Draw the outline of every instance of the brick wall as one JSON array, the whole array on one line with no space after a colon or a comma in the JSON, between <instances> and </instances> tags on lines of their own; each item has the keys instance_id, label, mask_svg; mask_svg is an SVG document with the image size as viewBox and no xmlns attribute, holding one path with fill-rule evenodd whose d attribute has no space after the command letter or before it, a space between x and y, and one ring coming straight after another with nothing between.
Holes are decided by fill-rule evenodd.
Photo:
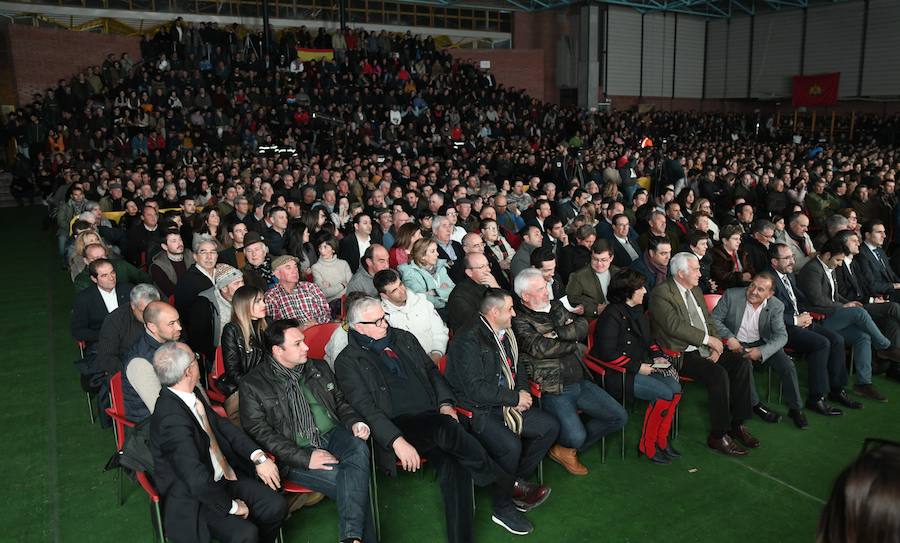
<instances>
[{"instance_id":1,"label":"brick wall","mask_svg":"<svg viewBox=\"0 0 900 543\"><path fill-rule=\"evenodd\" d=\"M545 72L543 51L528 49L453 49L449 51L453 57L462 60L471 60L477 62L484 60L491 61L491 70L499 84L525 90L527 94L540 100L545 100L544 76Z\"/></svg>"},{"instance_id":2,"label":"brick wall","mask_svg":"<svg viewBox=\"0 0 900 543\"><path fill-rule=\"evenodd\" d=\"M139 37L133 37L30 27L19 25L9 25L6 29L15 88L16 105L22 105L31 101L32 93L45 91L47 87L55 86L59 79L71 77L89 66L102 64L108 54L113 52L117 56L126 51L132 60L136 61L140 60Z\"/></svg>"},{"instance_id":3,"label":"brick wall","mask_svg":"<svg viewBox=\"0 0 900 543\"><path fill-rule=\"evenodd\" d=\"M518 11L513 14L513 37L512 41L514 50L525 49L540 50L543 61L543 95L546 102L559 103L559 88L556 81L557 45L563 34L569 31L567 13L567 9L558 9L529 13Z\"/></svg>"}]
</instances>

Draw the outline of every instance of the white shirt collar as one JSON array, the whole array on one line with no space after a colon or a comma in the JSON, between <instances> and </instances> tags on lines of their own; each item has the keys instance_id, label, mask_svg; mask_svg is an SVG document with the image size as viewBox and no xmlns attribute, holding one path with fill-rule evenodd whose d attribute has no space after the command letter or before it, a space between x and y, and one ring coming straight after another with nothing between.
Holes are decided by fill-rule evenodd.
<instances>
[{"instance_id":1,"label":"white shirt collar","mask_svg":"<svg viewBox=\"0 0 900 543\"><path fill-rule=\"evenodd\" d=\"M172 392L187 405L192 412L196 414L195 407L197 400L196 395L192 392L184 392L176 389L172 387L167 388Z\"/></svg>"}]
</instances>

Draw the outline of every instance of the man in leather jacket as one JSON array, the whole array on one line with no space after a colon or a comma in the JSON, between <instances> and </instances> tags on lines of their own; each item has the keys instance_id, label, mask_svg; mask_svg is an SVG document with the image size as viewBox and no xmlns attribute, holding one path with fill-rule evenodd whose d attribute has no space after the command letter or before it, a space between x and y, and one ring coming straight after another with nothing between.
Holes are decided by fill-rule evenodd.
<instances>
[{"instance_id":1,"label":"man in leather jacket","mask_svg":"<svg viewBox=\"0 0 900 543\"><path fill-rule=\"evenodd\" d=\"M522 362L530 378L540 384L542 393L542 407L560 421L559 443L550 449L549 456L574 475L585 475L589 472L576 455L582 453L603 437L621 429L627 423L627 414L624 408L604 390L594 383L582 361L589 324L584 318L570 313L558 302L550 302L546 283L540 270L530 269L522 272L515 280L515 290L521 301L517 316L511 322L519 344Z\"/></svg>"},{"instance_id":2,"label":"man in leather jacket","mask_svg":"<svg viewBox=\"0 0 900 543\"><path fill-rule=\"evenodd\" d=\"M377 542L369 502L369 451L366 445L370 430L368 426L345 400L336 385L333 373L324 361L307 359L308 349L298 321L291 319L276 321L266 329L264 336L266 359L242 379L240 406L242 426L249 436L266 450L274 454L282 476L286 479L323 493L337 502L340 542Z\"/></svg>"}]
</instances>

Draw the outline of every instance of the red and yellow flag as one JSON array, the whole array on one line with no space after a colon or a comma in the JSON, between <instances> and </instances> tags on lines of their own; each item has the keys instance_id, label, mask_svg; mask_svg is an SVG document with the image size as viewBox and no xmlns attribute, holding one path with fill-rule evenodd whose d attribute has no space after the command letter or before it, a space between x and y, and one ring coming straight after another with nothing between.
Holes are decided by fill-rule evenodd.
<instances>
[{"instance_id":1,"label":"red and yellow flag","mask_svg":"<svg viewBox=\"0 0 900 543\"><path fill-rule=\"evenodd\" d=\"M826 74L794 76L792 88L792 103L794 107L809 107L833 105L837 102L840 78L840 73L830 73Z\"/></svg>"},{"instance_id":2,"label":"red and yellow flag","mask_svg":"<svg viewBox=\"0 0 900 543\"><path fill-rule=\"evenodd\" d=\"M321 49L299 48L296 49L298 57L301 61L320 61L325 60L332 61L334 58L334 49Z\"/></svg>"}]
</instances>

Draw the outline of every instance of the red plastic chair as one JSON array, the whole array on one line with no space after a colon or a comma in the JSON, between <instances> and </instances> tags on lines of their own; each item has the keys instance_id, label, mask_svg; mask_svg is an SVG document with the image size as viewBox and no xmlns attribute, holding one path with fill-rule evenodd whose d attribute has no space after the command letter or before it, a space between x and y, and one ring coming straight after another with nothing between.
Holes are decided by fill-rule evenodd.
<instances>
[{"instance_id":1,"label":"red plastic chair","mask_svg":"<svg viewBox=\"0 0 900 543\"><path fill-rule=\"evenodd\" d=\"M92 425L95 423L95 409L92 396L90 392L85 392L86 394L87 402L89 410L89 417ZM81 340L75 342L79 348L80 356L83 360L85 354L86 342Z\"/></svg>"},{"instance_id":2,"label":"red plastic chair","mask_svg":"<svg viewBox=\"0 0 900 543\"><path fill-rule=\"evenodd\" d=\"M304 330L305 342L309 348L308 357L312 359L324 359L325 355L325 348L328 342L335 331L341 324L337 322L329 322L331 323L318 324L310 327Z\"/></svg>"},{"instance_id":3,"label":"red plastic chair","mask_svg":"<svg viewBox=\"0 0 900 543\"><path fill-rule=\"evenodd\" d=\"M222 348L220 345L216 350L215 355L215 359L213 367L208 376L208 382L207 395L211 401L221 404L226 400L225 395L218 389L217 382L225 373Z\"/></svg>"},{"instance_id":4,"label":"red plastic chair","mask_svg":"<svg viewBox=\"0 0 900 543\"><path fill-rule=\"evenodd\" d=\"M119 451L124 447L126 427L134 427L135 423L126 418L122 382L122 372L117 372L110 378L110 407L104 410L113 420L113 424L116 441L116 446ZM144 472L138 470L135 475L139 484L148 496L151 503L153 528L156 539L159 543L165 543L166 540L164 536L160 503L160 496ZM124 479L121 466L118 471L118 499L120 507L124 502L123 497L123 486Z\"/></svg>"},{"instance_id":5,"label":"red plastic chair","mask_svg":"<svg viewBox=\"0 0 900 543\"><path fill-rule=\"evenodd\" d=\"M706 304L707 309L709 313L712 313L717 304L722 297L722 295L718 294L705 294L704 297Z\"/></svg>"},{"instance_id":6,"label":"red plastic chair","mask_svg":"<svg viewBox=\"0 0 900 543\"><path fill-rule=\"evenodd\" d=\"M347 295L345 294L341 296L341 300L340 319L342 321L346 319L347 309L347 302L346 304Z\"/></svg>"},{"instance_id":7,"label":"red plastic chair","mask_svg":"<svg viewBox=\"0 0 900 543\"><path fill-rule=\"evenodd\" d=\"M587 348L582 362L594 373L600 376L602 384L605 390L606 376L606 372L611 371L620 374L622 381L622 402L623 408L627 403L627 373L624 367L609 363L592 356L590 353L593 347L598 319L590 320L587 341ZM621 429L621 444L620 455L623 460L625 459L626 439L626 429L624 425ZM601 441L601 458L605 463L606 455L606 448L605 437Z\"/></svg>"}]
</instances>

